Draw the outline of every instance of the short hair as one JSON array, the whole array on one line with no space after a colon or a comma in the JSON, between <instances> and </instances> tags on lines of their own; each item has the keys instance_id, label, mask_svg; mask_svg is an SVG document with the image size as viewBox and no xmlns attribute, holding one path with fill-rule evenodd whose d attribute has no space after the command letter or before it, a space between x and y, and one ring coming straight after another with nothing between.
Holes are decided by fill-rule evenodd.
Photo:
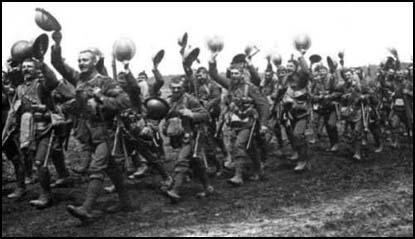
<instances>
[{"instance_id":1,"label":"short hair","mask_svg":"<svg viewBox=\"0 0 415 239\"><path fill-rule=\"evenodd\" d=\"M93 59L96 61L98 61L98 57L95 52L90 49L85 49L87 50L83 50L78 53L80 54L89 53L91 54Z\"/></svg>"}]
</instances>

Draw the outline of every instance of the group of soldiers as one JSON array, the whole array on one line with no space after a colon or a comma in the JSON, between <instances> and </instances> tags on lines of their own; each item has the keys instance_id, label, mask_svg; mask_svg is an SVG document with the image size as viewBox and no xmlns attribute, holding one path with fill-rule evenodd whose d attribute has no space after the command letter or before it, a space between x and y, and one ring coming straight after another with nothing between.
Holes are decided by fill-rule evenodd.
<instances>
[{"instance_id":1,"label":"group of soldiers","mask_svg":"<svg viewBox=\"0 0 415 239\"><path fill-rule=\"evenodd\" d=\"M207 67L192 68L197 58L188 55L184 45L180 50L183 61L184 74L173 78L169 81L170 96L164 97L161 92L164 80L158 68L159 61L153 60L154 82L150 82L144 71L135 78L131 71L127 60L122 62L123 70L109 77L102 54L97 48L89 48L79 53L79 71L66 64L61 54L62 32L56 31L52 33L51 64L63 79L59 80L54 72L42 58L29 56L23 59L10 59L2 76L2 150L15 167L17 188L7 197L13 199L23 198L27 187L36 177L40 187L38 199L30 201L31 205L39 209L50 207L53 203L51 188L68 186L70 173L65 163L65 152L72 137L81 143L83 152L87 155L73 172L88 175L88 185L84 202L80 205L68 205L66 209L71 215L83 221L98 216L93 207L103 188L105 174L113 184L105 190L118 193L118 203L106 209L107 213L131 210L131 200L125 185L124 165L129 165L127 172L130 179L141 177L151 168L161 175L161 191L174 202L181 200L180 189L190 179L198 179L204 188L197 197L207 197L215 191L210 181L211 176L221 177L226 169L234 174L228 181L232 186L242 186L246 180L257 182L264 177L264 164L271 149L270 142L275 138L280 148L284 147L286 139L293 150L288 159L297 173L310 169L309 144L321 139L326 132L330 141L326 151L334 153L339 150L340 136L349 137L353 153L351 160L362 161L362 147L368 140L368 132L372 134L375 145L375 154L383 151L387 138L391 138L391 147L398 148L402 132L412 140L413 74L412 65L402 69L396 50L391 50L392 56L379 66L377 72L366 72L360 68L347 68L344 64L344 53L339 53L339 62L328 57L326 65L317 54L310 58L311 66L306 58L307 48L298 47L297 57L292 56L284 67L280 57L267 57L268 62L264 76L260 76L252 61L253 54L244 53L234 56L224 76L217 70L217 57L220 51L213 51ZM165 139L177 152L173 171L166 168ZM50 158L57 172L57 178L52 184L48 166ZM123 166L115 159L121 155ZM68 90L70 84L75 90Z\"/></svg>"}]
</instances>

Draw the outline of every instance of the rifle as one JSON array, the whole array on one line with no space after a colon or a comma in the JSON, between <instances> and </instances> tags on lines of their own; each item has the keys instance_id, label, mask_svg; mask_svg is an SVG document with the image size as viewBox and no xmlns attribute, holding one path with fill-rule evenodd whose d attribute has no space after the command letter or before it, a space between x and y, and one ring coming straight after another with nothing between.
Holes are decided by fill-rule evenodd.
<instances>
[{"instance_id":1,"label":"rifle","mask_svg":"<svg viewBox=\"0 0 415 239\"><path fill-rule=\"evenodd\" d=\"M369 131L367 119L368 119L367 115L366 115L367 113L365 109L364 103L362 99L361 103L362 119L363 121L364 131L367 132Z\"/></svg>"},{"instance_id":2,"label":"rifle","mask_svg":"<svg viewBox=\"0 0 415 239\"><path fill-rule=\"evenodd\" d=\"M246 146L246 150L249 150L251 148L253 136L256 128L257 120L258 119L254 118L254 121L250 131L249 138Z\"/></svg>"},{"instance_id":3,"label":"rifle","mask_svg":"<svg viewBox=\"0 0 415 239\"><path fill-rule=\"evenodd\" d=\"M47 168L48 163L49 161L49 157L53 141L55 137L55 130L53 129L52 128L51 133L47 149L44 161L43 167L46 168Z\"/></svg>"}]
</instances>

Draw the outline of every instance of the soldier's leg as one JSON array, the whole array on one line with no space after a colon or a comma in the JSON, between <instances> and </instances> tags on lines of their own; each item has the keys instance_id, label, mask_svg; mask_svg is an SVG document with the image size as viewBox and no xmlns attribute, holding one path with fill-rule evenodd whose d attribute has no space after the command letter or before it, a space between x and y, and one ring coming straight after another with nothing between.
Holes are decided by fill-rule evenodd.
<instances>
[{"instance_id":1,"label":"soldier's leg","mask_svg":"<svg viewBox=\"0 0 415 239\"><path fill-rule=\"evenodd\" d=\"M352 141L354 154L353 157L354 160L361 160L361 149L362 141L363 125L360 119L359 121L351 123L352 131Z\"/></svg>"},{"instance_id":2,"label":"soldier's leg","mask_svg":"<svg viewBox=\"0 0 415 239\"><path fill-rule=\"evenodd\" d=\"M223 128L223 134L222 140L224 147L225 152L224 167L228 168L229 169L233 168L233 163L231 151L232 151L232 142L234 137L232 131L229 126L225 124Z\"/></svg>"},{"instance_id":3,"label":"soldier's leg","mask_svg":"<svg viewBox=\"0 0 415 239\"><path fill-rule=\"evenodd\" d=\"M174 180L171 189L166 192L169 197L174 200L176 200L180 199L179 192L180 194L180 189L188 172L189 172L190 166L190 159L192 151L192 146L189 142L188 144L184 144L180 150L178 155L177 157L177 161L174 167Z\"/></svg>"},{"instance_id":4,"label":"soldier's leg","mask_svg":"<svg viewBox=\"0 0 415 239\"><path fill-rule=\"evenodd\" d=\"M131 205L129 196L128 192L125 187L122 172L119 167L112 158L109 158L108 163L108 165L105 171L111 180L115 187L115 189L119 197L119 201L115 205L111 206L106 209L108 213L114 213L120 211L126 211L130 209Z\"/></svg>"},{"instance_id":5,"label":"soldier's leg","mask_svg":"<svg viewBox=\"0 0 415 239\"><path fill-rule=\"evenodd\" d=\"M274 126L274 132L277 139L278 145L281 147L283 147L283 143L281 123L280 122L276 122Z\"/></svg>"},{"instance_id":6,"label":"soldier's leg","mask_svg":"<svg viewBox=\"0 0 415 239\"><path fill-rule=\"evenodd\" d=\"M159 173L162 178L162 190L166 190L165 189L170 187L172 183L172 179L165 168L163 163L165 160L165 155L162 144L160 147L153 147L141 148L140 152L148 161L149 165L153 168Z\"/></svg>"},{"instance_id":7,"label":"soldier's leg","mask_svg":"<svg viewBox=\"0 0 415 239\"><path fill-rule=\"evenodd\" d=\"M390 118L390 122L392 138L392 147L395 148L399 148L399 129L401 121L399 115L395 113L393 113Z\"/></svg>"},{"instance_id":8,"label":"soldier's leg","mask_svg":"<svg viewBox=\"0 0 415 239\"><path fill-rule=\"evenodd\" d=\"M333 111L332 112L324 117L324 121L327 132L330 142L330 150L331 152L335 152L338 150L338 146L339 138L338 140L337 122L337 118L336 113L337 112Z\"/></svg>"},{"instance_id":9,"label":"soldier's leg","mask_svg":"<svg viewBox=\"0 0 415 239\"><path fill-rule=\"evenodd\" d=\"M204 140L202 140L206 143L204 144L206 157L208 161L209 162L213 163L216 169L216 172L217 176L221 176L223 169L223 162L216 155L216 140L214 136L215 132L215 127L211 125L208 129Z\"/></svg>"},{"instance_id":10,"label":"soldier's leg","mask_svg":"<svg viewBox=\"0 0 415 239\"><path fill-rule=\"evenodd\" d=\"M4 144L3 150L7 158L12 162L14 169L16 177L16 188L13 193L9 194L7 198L12 198L16 199L20 198L24 195L26 186L25 185L25 180L24 161L23 156L19 150L17 145L14 140L10 139Z\"/></svg>"},{"instance_id":11,"label":"soldier's leg","mask_svg":"<svg viewBox=\"0 0 415 239\"><path fill-rule=\"evenodd\" d=\"M103 187L103 183L105 176L104 172L108 165L110 154L109 149L107 142L102 142L89 147L94 150L91 156L91 161L88 169L89 179L88 187L85 199L81 206L68 205L67 210L70 214L82 220L90 219L94 217L92 213L92 208L102 191Z\"/></svg>"},{"instance_id":12,"label":"soldier's leg","mask_svg":"<svg viewBox=\"0 0 415 239\"><path fill-rule=\"evenodd\" d=\"M246 148L249 138L250 130L249 128L247 129L232 129L236 131L235 132L236 138L232 146L232 156L234 160L235 169L235 173L233 177L232 178L228 180L228 182L234 185L239 186L243 184L243 171L244 165L248 162L249 158Z\"/></svg>"},{"instance_id":13,"label":"soldier's leg","mask_svg":"<svg viewBox=\"0 0 415 239\"><path fill-rule=\"evenodd\" d=\"M378 153L382 152L383 150L382 134L380 125L381 125L380 121L377 119L372 120L374 121L369 122L369 129L371 132L373 136L375 143L375 148L376 146L375 152Z\"/></svg>"},{"instance_id":14,"label":"soldier's leg","mask_svg":"<svg viewBox=\"0 0 415 239\"><path fill-rule=\"evenodd\" d=\"M35 183L37 175L34 175L34 168L33 161L35 157L36 152L32 150L27 150L29 151L23 150L24 151L23 153L24 157L23 158L24 164L25 180L25 184L30 184Z\"/></svg>"},{"instance_id":15,"label":"soldier's leg","mask_svg":"<svg viewBox=\"0 0 415 239\"><path fill-rule=\"evenodd\" d=\"M65 158L63 150L63 139L61 138L57 138L53 144L52 149L50 154L52 158L52 161L54 165L58 175L58 179L50 186L53 187L61 187L68 186L69 180L68 181L69 174L68 170L67 170L65 162Z\"/></svg>"},{"instance_id":16,"label":"soldier's leg","mask_svg":"<svg viewBox=\"0 0 415 239\"><path fill-rule=\"evenodd\" d=\"M80 161L80 165L79 165L72 169L75 173L82 174L86 174L88 171L89 166L91 161L92 161L92 153L93 149L91 145L92 144L82 144L81 147L81 152L85 152L84 153Z\"/></svg>"},{"instance_id":17,"label":"soldier's leg","mask_svg":"<svg viewBox=\"0 0 415 239\"><path fill-rule=\"evenodd\" d=\"M304 119L297 120L295 123L293 132L294 142L294 147L295 149L298 153L298 161L297 166L293 169L296 171L303 171L309 164L308 146L307 141L305 137L305 131L307 123L308 118L302 118Z\"/></svg>"},{"instance_id":18,"label":"soldier's leg","mask_svg":"<svg viewBox=\"0 0 415 239\"><path fill-rule=\"evenodd\" d=\"M252 167L253 173L251 177L250 175L250 180L254 181L258 181L263 175L263 162L261 159L262 155L262 150L260 144L264 142L260 141L256 140L258 139L253 139L251 147L247 152L252 163Z\"/></svg>"},{"instance_id":19,"label":"soldier's leg","mask_svg":"<svg viewBox=\"0 0 415 239\"><path fill-rule=\"evenodd\" d=\"M47 154L50 136L41 138L37 144L37 147L35 157L35 164L37 169L37 173L40 186L41 189L40 194L38 199L30 201L30 205L37 207L38 209L42 209L50 206L52 202L52 198L50 184L50 173L47 166L45 168L43 165L46 158L45 158Z\"/></svg>"}]
</instances>

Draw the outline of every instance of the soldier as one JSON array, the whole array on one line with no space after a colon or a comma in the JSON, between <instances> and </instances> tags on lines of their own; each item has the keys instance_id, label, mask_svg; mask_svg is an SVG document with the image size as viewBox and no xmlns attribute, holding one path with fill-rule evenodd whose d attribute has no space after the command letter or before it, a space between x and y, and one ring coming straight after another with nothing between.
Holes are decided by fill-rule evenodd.
<instances>
[{"instance_id":1,"label":"soldier","mask_svg":"<svg viewBox=\"0 0 415 239\"><path fill-rule=\"evenodd\" d=\"M394 87L394 91L392 95L392 103L391 112L389 118L390 123L392 131L392 147L397 149L399 146L398 136L401 123L403 123L408 134L412 141L413 112L412 114L413 91L413 87L412 82L411 83L405 74L399 72L395 78L393 83Z\"/></svg>"},{"instance_id":2,"label":"soldier","mask_svg":"<svg viewBox=\"0 0 415 239\"><path fill-rule=\"evenodd\" d=\"M342 115L345 119L347 124L351 126L352 134L352 145L354 154L352 158L357 161L361 160L361 150L363 130L365 130L364 123L363 113L364 96L362 93L361 86L359 81L354 75L352 69L342 69L342 74L344 77L344 83L341 87L343 94L341 97L341 102L342 106L346 107L344 112L342 112Z\"/></svg>"},{"instance_id":3,"label":"soldier","mask_svg":"<svg viewBox=\"0 0 415 239\"><path fill-rule=\"evenodd\" d=\"M246 66L246 56L243 54L239 54L234 57L232 61L231 66L228 72L227 78L221 77L218 73L216 66L216 58L219 52L214 52L209 63L209 71L211 78L223 87L228 90L228 96L223 103L227 106L228 116L228 123L232 132L232 159L235 163L235 175L227 181L235 186L239 186L243 184L243 169L244 165L251 161L253 165L253 174L250 178L255 181L259 180L262 175L262 165L257 148L255 137L253 137L253 133L258 133L258 127L261 134L267 131L267 121L269 117L269 105L267 99L261 95L259 89L250 82L250 78ZM256 126L258 121L259 127Z\"/></svg>"},{"instance_id":4,"label":"soldier","mask_svg":"<svg viewBox=\"0 0 415 239\"><path fill-rule=\"evenodd\" d=\"M338 81L336 75L329 73L328 69L324 66L320 66L315 69L319 73L318 80L313 88L312 96L313 108L318 115L323 117L323 121L330 141L330 147L327 151L334 152L338 152L338 145L339 141L338 136L337 126L336 126L339 109L336 101L340 100L341 93L338 87ZM335 69L332 69L332 71L334 74ZM319 117L313 116L317 118Z\"/></svg>"},{"instance_id":5,"label":"soldier","mask_svg":"<svg viewBox=\"0 0 415 239\"><path fill-rule=\"evenodd\" d=\"M293 161L297 161L297 166L293 169L297 172L303 171L307 168L310 168L307 140L305 138L305 131L310 114L309 105L309 99L308 84L311 78L310 72L305 59L304 58L305 50L301 50L301 56L298 61L292 59L287 62L287 70L288 74L284 80L284 84L286 91L282 99L284 115L284 124L287 134L288 139L289 139L294 151L293 155L289 159Z\"/></svg>"},{"instance_id":6,"label":"soldier","mask_svg":"<svg viewBox=\"0 0 415 239\"><path fill-rule=\"evenodd\" d=\"M157 67L159 63L154 63L154 68L153 70L156 80L154 84L149 84L147 99L141 93L141 89L142 89L132 75L128 67L128 63L124 61L124 72L119 73L119 80L122 87L135 104L131 108L126 110L121 113L121 118L123 121L125 127L123 133L125 139L126 149L130 154L140 154L146 159L145 168L141 167L129 178L139 177L144 174L148 164L154 167L160 174L163 180L162 184L162 188L166 188L170 186L173 180L169 175L164 167L163 163L165 160L165 154L163 146L164 142L159 133L159 127L160 120L156 119L152 119L151 115L147 114L146 109L142 107L142 101L155 97L159 94L160 89L164 83L164 81Z\"/></svg>"},{"instance_id":7,"label":"soldier","mask_svg":"<svg viewBox=\"0 0 415 239\"><path fill-rule=\"evenodd\" d=\"M54 113L57 113L53 102L51 92L60 84L52 70L48 68L46 64L33 58L28 58L23 61L22 66L22 71L25 82L17 87L17 99L21 104L18 111L18 119L20 122L20 147L24 156L34 160L35 165L37 168L38 177L41 188L39 199L30 201L31 205L39 209L49 207L52 203L50 184L50 175L47 166L44 161L48 159L49 155L51 156L56 169L60 177L66 177L67 173L63 161L63 152L57 150L59 142L53 135L57 127L54 123Z\"/></svg>"},{"instance_id":8,"label":"soldier","mask_svg":"<svg viewBox=\"0 0 415 239\"><path fill-rule=\"evenodd\" d=\"M209 115L209 119L207 130L204 134L206 135L206 155L208 162L213 163L215 167L216 171L216 176L221 176L223 168L223 163L216 156L216 146L221 147L222 151L225 151L222 141L218 140L215 138L217 122L220 114L220 110L221 96L222 92L220 87L216 83L211 80L209 76L208 71L205 67L199 67L196 71L195 76L191 67L192 63L188 63L188 62L183 56L183 66L185 71L186 77L186 81L192 86L189 90L201 103L204 108L208 111Z\"/></svg>"},{"instance_id":9,"label":"soldier","mask_svg":"<svg viewBox=\"0 0 415 239\"><path fill-rule=\"evenodd\" d=\"M67 205L67 209L70 214L82 220L92 219L95 216L91 210L102 189L105 173L109 176L112 182L116 187L119 198L119 202L115 205L108 208L107 212L115 212L121 210L127 210L131 207L128 193L125 189L122 175L114 160L110 155L113 132L113 124L115 115L121 110L129 107L129 101L128 97L115 81L98 73L96 67L97 59L95 55L92 51L88 50L80 52L78 61L80 72L76 71L62 61L60 42L62 38L61 32L54 32L52 36L56 44L52 48L52 64L59 73L75 87L76 91L76 110L77 124L75 128L75 135L81 143L88 145L91 161L88 169L89 175L89 181L86 198L83 204L80 206Z\"/></svg>"},{"instance_id":10,"label":"soldier","mask_svg":"<svg viewBox=\"0 0 415 239\"><path fill-rule=\"evenodd\" d=\"M204 197L214 192L214 188L210 185L206 170L207 170L207 164L204 153L204 135L206 124L209 119L209 114L196 98L185 92L185 88L184 84L185 80L185 76L180 76L172 79L170 85L172 93L168 100L171 109L166 117L166 123L163 127L163 134L170 137L170 143L173 148L179 149L178 157L174 167L174 182L171 188L167 191L167 195L175 202L180 199L179 190L183 183L187 174L193 171L193 175L197 176L200 180L204 188L203 192L197 194L197 196Z\"/></svg>"},{"instance_id":11,"label":"soldier","mask_svg":"<svg viewBox=\"0 0 415 239\"><path fill-rule=\"evenodd\" d=\"M26 193L25 172L26 171L24 159L19 147L19 128L17 124L16 113L13 107L15 100L15 90L17 81L12 81L10 76L17 73L17 74L21 75L20 67L15 67L14 71L10 66L7 72L2 72L2 148L8 160L12 162L14 169L16 177L16 188L11 194L7 195L8 198L13 199L18 199L22 197ZM31 167L27 170L31 171L33 169Z\"/></svg>"},{"instance_id":12,"label":"soldier","mask_svg":"<svg viewBox=\"0 0 415 239\"><path fill-rule=\"evenodd\" d=\"M283 79L285 79L285 78L287 74L286 68L283 66L278 66L277 73L277 81L275 85L272 93L271 98L273 102L272 111L271 109L272 116L275 120L275 124L273 128L278 143L280 147L283 147L282 128L281 129L282 123L282 102L281 102L286 90L282 83Z\"/></svg>"}]
</instances>

